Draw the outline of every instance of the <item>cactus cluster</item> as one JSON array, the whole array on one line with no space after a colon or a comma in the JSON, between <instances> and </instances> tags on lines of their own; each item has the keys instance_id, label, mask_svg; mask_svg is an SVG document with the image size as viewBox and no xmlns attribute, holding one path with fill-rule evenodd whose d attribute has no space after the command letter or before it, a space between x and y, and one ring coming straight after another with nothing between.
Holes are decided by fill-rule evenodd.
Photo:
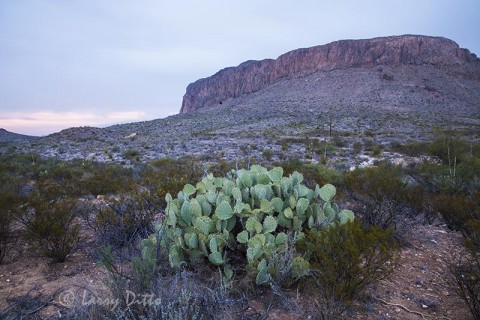
<instances>
[{"instance_id":1,"label":"cactus cluster","mask_svg":"<svg viewBox=\"0 0 480 320\"><path fill-rule=\"evenodd\" d=\"M256 165L247 170L231 171L226 177L220 178L209 174L194 186L188 183L176 198L166 194L166 228L161 244L168 252L171 267L179 267L185 263L193 263L205 259L218 266L225 266L227 259L226 255L229 249L245 246L248 264L257 269L257 283L261 284L269 281L268 259L274 253L282 253L287 242L287 233L293 233L295 241L303 237L303 230L313 228L321 228L337 222L343 223L354 218L353 212L349 210L339 210L337 206L331 202L336 192L335 186L329 184L311 189L302 184L303 178L302 174L296 172L284 178L282 167L276 167L270 170ZM299 277L307 272L308 262L297 256L291 271L298 273ZM225 268L225 274L231 278L231 269Z\"/></svg>"}]
</instances>

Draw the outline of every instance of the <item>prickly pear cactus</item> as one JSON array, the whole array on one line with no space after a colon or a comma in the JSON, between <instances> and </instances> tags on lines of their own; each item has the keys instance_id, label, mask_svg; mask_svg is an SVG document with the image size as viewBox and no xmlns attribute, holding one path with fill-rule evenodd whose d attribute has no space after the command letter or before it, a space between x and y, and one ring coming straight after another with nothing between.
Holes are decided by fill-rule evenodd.
<instances>
[{"instance_id":1,"label":"prickly pear cactus","mask_svg":"<svg viewBox=\"0 0 480 320\"><path fill-rule=\"evenodd\" d=\"M179 267L183 264L206 260L217 266L225 266L227 259L226 252L241 246L245 246L247 262L256 271L257 284L269 282L267 262L272 254L282 252L285 248L288 233L294 234L296 239L302 238L304 229L327 227L335 222L343 223L355 219L351 210L340 210L331 202L336 193L335 187L329 184L311 189L302 184L304 176L297 172L285 177L281 167L276 167L270 170L254 164L249 171L244 169L230 172L226 177L215 177L210 173L195 185L187 184L175 199L168 193L165 198L167 205L165 214L167 226L161 244L169 256L171 267ZM299 277L307 273L309 263L299 256L294 262L294 271Z\"/></svg>"}]
</instances>

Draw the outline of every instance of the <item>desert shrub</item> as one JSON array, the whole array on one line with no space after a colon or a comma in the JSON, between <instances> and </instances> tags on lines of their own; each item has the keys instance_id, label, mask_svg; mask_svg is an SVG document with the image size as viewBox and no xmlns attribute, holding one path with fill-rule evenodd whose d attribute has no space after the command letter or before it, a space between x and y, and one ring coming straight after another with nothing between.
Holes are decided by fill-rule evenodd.
<instances>
[{"instance_id":1,"label":"desert shrub","mask_svg":"<svg viewBox=\"0 0 480 320\"><path fill-rule=\"evenodd\" d=\"M392 150L406 155L413 156L417 156L424 155L429 152L427 152L430 145L428 143L418 142L411 142L406 144L398 143L393 143L391 146Z\"/></svg>"},{"instance_id":2,"label":"desert shrub","mask_svg":"<svg viewBox=\"0 0 480 320\"><path fill-rule=\"evenodd\" d=\"M396 245L392 232L375 227L362 228L359 221L345 223L341 225L337 224L324 230L317 230L313 229L306 232L306 237L297 243L297 250L304 254L306 260L310 263L312 276L312 280L320 291L325 299L332 298L336 301L348 301L355 298L368 286L388 276L393 270L394 249Z\"/></svg>"},{"instance_id":3,"label":"desert shrub","mask_svg":"<svg viewBox=\"0 0 480 320\"><path fill-rule=\"evenodd\" d=\"M261 161L257 157L249 156L233 161L227 161L223 158L215 160L214 162L209 164L207 168L204 168L199 176L190 183L194 183L200 179L206 172L211 173L215 176L224 176L233 170L240 168L250 168L252 165L261 164Z\"/></svg>"},{"instance_id":4,"label":"desert shrub","mask_svg":"<svg viewBox=\"0 0 480 320\"><path fill-rule=\"evenodd\" d=\"M13 155L0 155L0 172L10 172L18 175L22 175L33 170L37 165L40 160L40 155L32 153L27 154L23 153L17 153Z\"/></svg>"},{"instance_id":5,"label":"desert shrub","mask_svg":"<svg viewBox=\"0 0 480 320\"><path fill-rule=\"evenodd\" d=\"M382 79L391 81L392 80L394 79L393 75L392 75L385 73L383 74L382 75Z\"/></svg>"},{"instance_id":6,"label":"desert shrub","mask_svg":"<svg viewBox=\"0 0 480 320\"><path fill-rule=\"evenodd\" d=\"M123 157L126 159L132 160L139 161L140 157L140 152L138 150L132 149L128 149L123 153Z\"/></svg>"},{"instance_id":7,"label":"desert shrub","mask_svg":"<svg viewBox=\"0 0 480 320\"><path fill-rule=\"evenodd\" d=\"M302 172L304 179L304 184L310 188L314 188L316 184L323 185L329 183L338 186L343 186L344 182L343 179L343 175L337 170L328 167L324 165L314 164L304 164L301 160L297 159L291 159L284 162L279 163L275 163L276 166L280 166L284 168L284 172L286 175L291 174L295 171Z\"/></svg>"},{"instance_id":8,"label":"desert shrub","mask_svg":"<svg viewBox=\"0 0 480 320\"><path fill-rule=\"evenodd\" d=\"M273 155L273 151L271 149L265 148L262 152L262 156L268 161L270 161L272 159Z\"/></svg>"},{"instance_id":9,"label":"desert shrub","mask_svg":"<svg viewBox=\"0 0 480 320\"><path fill-rule=\"evenodd\" d=\"M134 243L137 238L145 237L153 232L153 217L161 212L160 204L156 200L148 191L144 191L123 195L118 199L107 199L107 205L99 208L93 221L89 220L89 225L95 232L101 245L119 248Z\"/></svg>"},{"instance_id":10,"label":"desert shrub","mask_svg":"<svg viewBox=\"0 0 480 320\"><path fill-rule=\"evenodd\" d=\"M1 210L0 215L0 263L2 262L6 254L8 247L8 243L10 236L10 225L12 220L10 212Z\"/></svg>"},{"instance_id":11,"label":"desert shrub","mask_svg":"<svg viewBox=\"0 0 480 320\"><path fill-rule=\"evenodd\" d=\"M472 199L456 196L443 196L438 206L443 204L447 206L443 213L448 212L447 217L450 217L449 221L454 224L457 229L461 230L465 240L465 245L467 253L456 258L450 265L450 273L457 282L457 293L466 304L475 319L480 319L480 208L480 191Z\"/></svg>"},{"instance_id":12,"label":"desert shrub","mask_svg":"<svg viewBox=\"0 0 480 320\"><path fill-rule=\"evenodd\" d=\"M471 157L469 156L464 158L462 162L458 165L455 171L455 179L457 179L459 187L463 193L471 197L475 195L480 189L480 157Z\"/></svg>"},{"instance_id":13,"label":"desert shrub","mask_svg":"<svg viewBox=\"0 0 480 320\"><path fill-rule=\"evenodd\" d=\"M372 154L373 157L379 157L381 155L382 151L382 147L377 145L373 147Z\"/></svg>"},{"instance_id":14,"label":"desert shrub","mask_svg":"<svg viewBox=\"0 0 480 320\"><path fill-rule=\"evenodd\" d=\"M472 257L459 259L456 263L452 264L450 268L450 271L457 283L458 287L457 292L460 297L467 305L471 313L474 317L474 319L480 319L480 254L477 253L477 257Z\"/></svg>"},{"instance_id":15,"label":"desert shrub","mask_svg":"<svg viewBox=\"0 0 480 320\"><path fill-rule=\"evenodd\" d=\"M323 185L328 183L333 184L337 186L343 186L344 182L343 179L343 175L338 171L332 168L330 168L324 165L306 164L301 168L301 172L302 172L305 178L305 184L311 188L313 188L316 184Z\"/></svg>"},{"instance_id":16,"label":"desert shrub","mask_svg":"<svg viewBox=\"0 0 480 320\"><path fill-rule=\"evenodd\" d=\"M441 164L426 162L424 162L417 165L411 170L413 175L415 175L420 182L425 191L431 194L454 194L459 192L458 184L457 180L453 178L448 167Z\"/></svg>"},{"instance_id":17,"label":"desert shrub","mask_svg":"<svg viewBox=\"0 0 480 320\"><path fill-rule=\"evenodd\" d=\"M407 154L412 155L428 154L437 157L439 161L427 161L408 168L419 180L426 191L430 193L439 194L465 194L471 196L480 188L480 144L459 139L454 136L448 136L444 135L431 143L412 143L405 145L394 145L394 150Z\"/></svg>"},{"instance_id":18,"label":"desert shrub","mask_svg":"<svg viewBox=\"0 0 480 320\"><path fill-rule=\"evenodd\" d=\"M184 185L188 183L193 183L201 178L203 171L199 166L197 158L186 157L179 159L175 159L165 158L151 161L148 166L144 167L140 173L140 184L149 190L151 195L156 197L163 207L167 204L164 200L166 193L177 194L181 191Z\"/></svg>"},{"instance_id":19,"label":"desert shrub","mask_svg":"<svg viewBox=\"0 0 480 320\"><path fill-rule=\"evenodd\" d=\"M449 165L435 163L425 162L417 165L413 168L409 169L413 174L417 176L422 185L427 192L434 194L448 194L452 195L461 194L469 196L473 196L480 188L480 159L475 157L465 156L460 164L454 162Z\"/></svg>"},{"instance_id":20,"label":"desert shrub","mask_svg":"<svg viewBox=\"0 0 480 320\"><path fill-rule=\"evenodd\" d=\"M402 221L402 213L406 204L406 200L408 188L402 180L402 173L399 168L388 164L382 164L377 167L360 168L346 174L345 181L347 188L357 203L356 209L362 216L365 223L369 225L378 226L386 229L391 228L400 239L403 235L405 226Z\"/></svg>"},{"instance_id":21,"label":"desert shrub","mask_svg":"<svg viewBox=\"0 0 480 320\"><path fill-rule=\"evenodd\" d=\"M426 190L420 185L416 185L405 188L404 199L404 206L402 212L406 214L410 218L420 223L432 224L438 217L438 213L437 213L432 209L432 205L430 201L430 196Z\"/></svg>"},{"instance_id":22,"label":"desert shrub","mask_svg":"<svg viewBox=\"0 0 480 320\"><path fill-rule=\"evenodd\" d=\"M10 239L11 234L10 229L11 223L13 220L13 215L12 210L16 202L16 198L12 194L4 192L0 192L0 264L4 258L8 248L8 243Z\"/></svg>"},{"instance_id":23,"label":"desert shrub","mask_svg":"<svg viewBox=\"0 0 480 320\"><path fill-rule=\"evenodd\" d=\"M450 228L461 231L465 231L465 223L473 219L480 219L480 202L462 195L452 195L440 194L442 195L433 196L430 201L433 209L441 214Z\"/></svg>"},{"instance_id":24,"label":"desert shrub","mask_svg":"<svg viewBox=\"0 0 480 320\"><path fill-rule=\"evenodd\" d=\"M459 138L453 135L444 134L438 137L434 142L429 145L428 152L432 155L436 156L441 159L443 163L447 165L452 164L456 161L459 165L466 157L480 157L480 145L472 142L466 141Z\"/></svg>"},{"instance_id":25,"label":"desert shrub","mask_svg":"<svg viewBox=\"0 0 480 320\"><path fill-rule=\"evenodd\" d=\"M81 176L85 169L85 163L79 160L67 161L63 161L55 159L47 159L38 163L38 168L36 174L37 179L45 180L49 180L55 182L59 182L67 180L76 180L77 177Z\"/></svg>"},{"instance_id":26,"label":"desert shrub","mask_svg":"<svg viewBox=\"0 0 480 320\"><path fill-rule=\"evenodd\" d=\"M112 164L104 164L92 163L86 171L79 177L77 177L77 186L82 189L84 194L90 194L95 196L100 195L117 194L132 191L136 186L133 176L133 170L129 168L124 168L118 165Z\"/></svg>"},{"instance_id":27,"label":"desert shrub","mask_svg":"<svg viewBox=\"0 0 480 320\"><path fill-rule=\"evenodd\" d=\"M332 153L336 149L334 144L324 141L313 140L314 144L313 142L311 149L316 153L325 157L326 157Z\"/></svg>"},{"instance_id":28,"label":"desert shrub","mask_svg":"<svg viewBox=\"0 0 480 320\"><path fill-rule=\"evenodd\" d=\"M364 135L368 137L373 137L375 136L375 132L371 129L367 129L364 131Z\"/></svg>"},{"instance_id":29,"label":"desert shrub","mask_svg":"<svg viewBox=\"0 0 480 320\"><path fill-rule=\"evenodd\" d=\"M457 282L457 293L461 299L465 302L475 319L480 319L480 218L469 219L464 226L465 245L468 253L458 257L450 264L449 272Z\"/></svg>"},{"instance_id":30,"label":"desert shrub","mask_svg":"<svg viewBox=\"0 0 480 320\"><path fill-rule=\"evenodd\" d=\"M71 252L75 250L80 241L79 226L75 219L77 216L77 203L75 199L69 198L58 199L49 201L42 198L35 197L29 199L28 203L19 217L19 219L26 227L26 238L33 248L45 256L50 258L57 262L63 262Z\"/></svg>"},{"instance_id":31,"label":"desert shrub","mask_svg":"<svg viewBox=\"0 0 480 320\"><path fill-rule=\"evenodd\" d=\"M5 302L7 302L7 307L4 309L0 309L0 319L5 320L13 320L26 319L31 320L43 318L41 314L52 302L54 298L58 293L59 289L52 293L46 294L41 285L36 283L28 292L22 295L10 297L10 296L5 297Z\"/></svg>"},{"instance_id":32,"label":"desert shrub","mask_svg":"<svg viewBox=\"0 0 480 320\"><path fill-rule=\"evenodd\" d=\"M337 136L333 138L333 143L336 147L343 148L347 146L347 142L345 140L338 136Z\"/></svg>"},{"instance_id":33,"label":"desert shrub","mask_svg":"<svg viewBox=\"0 0 480 320\"><path fill-rule=\"evenodd\" d=\"M362 149L362 143L360 142L354 142L352 146L353 150L354 153L359 154Z\"/></svg>"},{"instance_id":34,"label":"desert shrub","mask_svg":"<svg viewBox=\"0 0 480 320\"><path fill-rule=\"evenodd\" d=\"M384 163L376 167L361 168L348 173L345 178L345 181L347 188L359 196L368 196L377 200L386 197L399 201L400 201L403 194L402 190L406 187L401 178L402 174L400 168Z\"/></svg>"},{"instance_id":35,"label":"desert shrub","mask_svg":"<svg viewBox=\"0 0 480 320\"><path fill-rule=\"evenodd\" d=\"M366 152L371 152L376 144L375 143L373 139L369 138L363 140L363 148L366 155ZM372 134L373 136L373 133Z\"/></svg>"},{"instance_id":36,"label":"desert shrub","mask_svg":"<svg viewBox=\"0 0 480 320\"><path fill-rule=\"evenodd\" d=\"M480 253L480 217L477 216L476 218L470 219L465 223L464 228L464 235L466 239L465 242L466 247L472 252L475 252Z\"/></svg>"},{"instance_id":37,"label":"desert shrub","mask_svg":"<svg viewBox=\"0 0 480 320\"><path fill-rule=\"evenodd\" d=\"M81 299L75 300L76 306L68 311L62 318L71 320L76 319L86 320L107 319L161 319L172 320L189 319L193 320L208 319L239 319L239 314L243 309L247 309L244 299L239 299L230 295L216 273L208 275L189 272L184 270L175 273L160 277L155 289L144 295L127 288L130 296L120 295L114 295L108 298L113 300L118 299L119 304L114 308L107 304L100 304L82 305ZM86 300L93 298L102 298L87 294ZM132 303L134 293L139 303ZM80 292L74 296L82 297L84 293Z\"/></svg>"},{"instance_id":38,"label":"desert shrub","mask_svg":"<svg viewBox=\"0 0 480 320\"><path fill-rule=\"evenodd\" d=\"M295 171L301 172L304 165L305 165L303 161L297 158L289 158L288 160L280 162L276 162L275 161L274 166L278 166L283 168L285 176L291 174Z\"/></svg>"},{"instance_id":39,"label":"desert shrub","mask_svg":"<svg viewBox=\"0 0 480 320\"><path fill-rule=\"evenodd\" d=\"M32 155L22 154L16 154L10 156L0 155L0 192L15 195L24 196L27 194L25 186L27 186L35 175L35 172L38 167L38 156L33 154Z\"/></svg>"},{"instance_id":40,"label":"desert shrub","mask_svg":"<svg viewBox=\"0 0 480 320\"><path fill-rule=\"evenodd\" d=\"M5 158L6 163L0 164L0 181L7 183L26 184L32 180L43 185L50 185L55 186L61 184L63 194L71 196L80 196L88 194L98 195L99 194L113 194L131 190L133 185L133 171L115 164L102 164L91 161L80 160L62 161L54 159L44 159L36 158L35 162L32 162L30 154L21 156Z\"/></svg>"},{"instance_id":41,"label":"desert shrub","mask_svg":"<svg viewBox=\"0 0 480 320\"><path fill-rule=\"evenodd\" d=\"M348 302L342 301L338 301L331 297L322 297L319 293L318 287L315 285L308 285L308 288L305 288L304 291L306 297L305 306L304 319L320 320L341 319L349 319L343 316L348 307Z\"/></svg>"}]
</instances>

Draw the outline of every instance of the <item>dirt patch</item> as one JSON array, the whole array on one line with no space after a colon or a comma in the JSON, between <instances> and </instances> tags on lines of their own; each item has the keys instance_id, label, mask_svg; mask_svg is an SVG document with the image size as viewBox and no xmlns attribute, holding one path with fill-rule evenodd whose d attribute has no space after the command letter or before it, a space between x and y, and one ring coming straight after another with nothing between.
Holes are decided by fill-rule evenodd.
<instances>
[{"instance_id":1,"label":"dirt patch","mask_svg":"<svg viewBox=\"0 0 480 320\"><path fill-rule=\"evenodd\" d=\"M460 233L447 230L445 226L415 226L410 240L410 245L400 251L399 262L392 276L388 279L381 282L370 294L375 300L372 305L367 308L372 310L364 315L360 315L357 319L370 319L374 318L383 319L473 319L466 305L456 294L457 285L449 272L449 265L458 256L464 254L463 239Z\"/></svg>"},{"instance_id":2,"label":"dirt patch","mask_svg":"<svg viewBox=\"0 0 480 320\"><path fill-rule=\"evenodd\" d=\"M443 225L416 225L412 231L409 239L409 245L398 251L398 263L392 275L366 291L362 302L358 302L355 306L344 313L344 318L363 320L380 319L384 320L389 319L416 320L421 319L449 319L453 320L462 319L473 319L466 305L456 294L457 286L448 269L451 262L460 255L465 254L462 235L458 232L452 232ZM268 319L282 320L287 319L304 319L305 315L301 312L291 312L291 307L281 308L277 306L272 308L270 303L260 303L258 299L250 303L250 311L255 315L268 313ZM296 293L291 293L291 298L299 305L305 305L304 299L296 297ZM315 319L315 310L311 314L311 319Z\"/></svg>"},{"instance_id":3,"label":"dirt patch","mask_svg":"<svg viewBox=\"0 0 480 320\"><path fill-rule=\"evenodd\" d=\"M447 230L444 225L416 225L412 231L409 240L410 244L399 251L399 261L391 277L382 281L366 292L364 301L358 303L356 309L348 312L347 317L353 319L404 319L408 320L423 319L473 319L466 305L456 294L456 282L449 276L448 265L455 257L464 253L461 234ZM61 301L63 292L79 292L85 289L98 293L106 290L104 282L107 276L106 272L92 256L93 234L85 226L81 233L85 240L84 245L63 263L51 263L49 259L34 254L27 250L27 244L21 241L17 242L4 263L0 265L0 308L3 309L10 305L13 300L30 292L32 297L36 297L45 302L46 307L41 310L41 317L58 316L65 313L64 301ZM303 310L296 308L305 304L304 297L294 290L285 294L289 297L289 305L282 306L280 301L288 301L280 298L274 305L271 298L260 298L250 301L248 308L244 314L254 319L268 315L267 319L304 319ZM15 239L19 239L20 230L16 229Z\"/></svg>"},{"instance_id":4,"label":"dirt patch","mask_svg":"<svg viewBox=\"0 0 480 320\"><path fill-rule=\"evenodd\" d=\"M43 257L28 250L28 244L21 240L22 226L14 225L14 239L16 240L4 261L0 266L0 311L12 306L15 300L28 294L30 298L45 306L40 313L42 317L59 316L65 307L59 299L63 292L80 288L97 291L102 290L104 286L103 281L106 276L106 272L91 255L91 249L93 245L93 236L89 229L83 228L81 234L84 240L82 246L75 252L70 255L64 263L52 263L50 259Z\"/></svg>"}]
</instances>

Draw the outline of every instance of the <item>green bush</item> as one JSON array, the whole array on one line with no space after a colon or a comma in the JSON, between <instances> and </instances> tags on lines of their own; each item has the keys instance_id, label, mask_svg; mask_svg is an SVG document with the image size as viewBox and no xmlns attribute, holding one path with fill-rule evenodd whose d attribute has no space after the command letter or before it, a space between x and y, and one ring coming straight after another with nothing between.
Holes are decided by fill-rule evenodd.
<instances>
[{"instance_id":1,"label":"green bush","mask_svg":"<svg viewBox=\"0 0 480 320\"><path fill-rule=\"evenodd\" d=\"M112 164L104 164L92 163L89 167L85 169L81 176L77 176L75 180L78 188L81 189L83 194L90 194L95 196L100 195L116 194L133 191L136 186L133 176L133 170L128 168L124 168L118 165Z\"/></svg>"},{"instance_id":2,"label":"green bush","mask_svg":"<svg viewBox=\"0 0 480 320\"><path fill-rule=\"evenodd\" d=\"M16 200L14 196L9 193L0 192L0 263L2 262L6 254L8 247L8 243L10 239L11 234L10 229L11 223L13 219L13 215L12 210L15 204Z\"/></svg>"},{"instance_id":3,"label":"green bush","mask_svg":"<svg viewBox=\"0 0 480 320\"><path fill-rule=\"evenodd\" d=\"M0 189L11 190L13 186L21 192L21 187L29 184L32 180L44 186L54 186L61 185L61 191L63 195L70 196L80 196L90 194L94 195L105 194L114 194L132 190L134 186L133 175L133 170L129 169L113 164L102 164L91 161L79 160L63 161L52 159L41 159L37 156L33 155L18 155L14 157L2 157L4 162L0 162ZM49 198L49 192L43 194Z\"/></svg>"},{"instance_id":4,"label":"green bush","mask_svg":"<svg viewBox=\"0 0 480 320\"><path fill-rule=\"evenodd\" d=\"M336 147L341 148L347 147L347 142L345 140L338 136L337 136L333 138L333 143Z\"/></svg>"},{"instance_id":5,"label":"green bush","mask_svg":"<svg viewBox=\"0 0 480 320\"><path fill-rule=\"evenodd\" d=\"M465 242L466 247L472 252L480 253L480 216L475 218L470 219L465 223L464 228L464 234L466 239Z\"/></svg>"},{"instance_id":6,"label":"green bush","mask_svg":"<svg viewBox=\"0 0 480 320\"><path fill-rule=\"evenodd\" d=\"M475 218L467 221L464 226L465 245L467 249L467 253L459 257L450 264L450 272L457 283L457 293L461 299L465 302L475 319L480 319L480 218Z\"/></svg>"},{"instance_id":7,"label":"green bush","mask_svg":"<svg viewBox=\"0 0 480 320\"><path fill-rule=\"evenodd\" d=\"M354 153L356 154L360 153L360 152L362 149L362 143L360 142L354 142L352 146L353 150Z\"/></svg>"},{"instance_id":8,"label":"green bush","mask_svg":"<svg viewBox=\"0 0 480 320\"><path fill-rule=\"evenodd\" d=\"M373 157L379 157L381 155L382 151L382 147L377 145L373 147L372 154Z\"/></svg>"},{"instance_id":9,"label":"green bush","mask_svg":"<svg viewBox=\"0 0 480 320\"><path fill-rule=\"evenodd\" d=\"M360 222L356 221L338 225L332 226L324 230L317 230L313 229L306 232L306 237L297 243L297 250L304 254L306 260L310 263L313 281L325 297L333 298L337 301L348 301L355 298L364 289L371 284L388 276L393 270L394 249L396 245L392 232L376 227L361 228Z\"/></svg>"},{"instance_id":10,"label":"green bush","mask_svg":"<svg viewBox=\"0 0 480 320\"><path fill-rule=\"evenodd\" d=\"M459 165L466 157L480 157L480 145L469 142L461 139L454 136L445 134L436 139L434 142L430 144L428 150L429 154L436 156L441 159L443 163L447 165L452 164L455 160Z\"/></svg>"},{"instance_id":11,"label":"green bush","mask_svg":"<svg viewBox=\"0 0 480 320\"><path fill-rule=\"evenodd\" d=\"M452 195L461 194L468 196L473 196L480 188L480 159L475 157L465 156L460 164L454 162L449 165L427 162L421 163L412 168L409 169L412 175L416 175L424 188L427 192L435 194L448 194Z\"/></svg>"},{"instance_id":12,"label":"green bush","mask_svg":"<svg viewBox=\"0 0 480 320\"><path fill-rule=\"evenodd\" d=\"M450 228L465 232L465 224L469 221L475 219L480 220L480 199L474 199L461 195L452 195L440 194L442 195L433 196L430 201L433 210L440 213L447 223Z\"/></svg>"},{"instance_id":13,"label":"green bush","mask_svg":"<svg viewBox=\"0 0 480 320\"><path fill-rule=\"evenodd\" d=\"M268 161L270 161L272 159L273 155L273 151L271 149L265 148L262 152L262 156Z\"/></svg>"},{"instance_id":14,"label":"green bush","mask_svg":"<svg viewBox=\"0 0 480 320\"><path fill-rule=\"evenodd\" d=\"M461 299L465 302L474 318L475 319L480 319L480 253L477 252L476 256L461 259L455 263L451 265L450 271L457 283L457 292Z\"/></svg>"},{"instance_id":15,"label":"green bush","mask_svg":"<svg viewBox=\"0 0 480 320\"><path fill-rule=\"evenodd\" d=\"M304 164L301 160L297 159L291 159L285 162L275 163L275 165L284 168L285 175L291 174L295 171L302 172L304 179L304 184L310 188L314 188L316 184L323 185L329 183L338 186L344 186L343 176L340 172L332 168L330 168L324 165L316 164Z\"/></svg>"},{"instance_id":16,"label":"green bush","mask_svg":"<svg viewBox=\"0 0 480 320\"><path fill-rule=\"evenodd\" d=\"M357 169L346 174L345 179L345 183L349 192L357 202L356 210L363 218L362 220L368 225L378 226L386 229L391 228L396 234L398 238L402 237L405 230L402 218L402 213L408 200L409 190L406 185L402 180L402 173L400 168L386 164L382 164L377 167L372 167Z\"/></svg>"},{"instance_id":17,"label":"green bush","mask_svg":"<svg viewBox=\"0 0 480 320\"><path fill-rule=\"evenodd\" d=\"M42 198L32 198L19 219L26 227L26 238L33 248L45 256L51 258L56 262L63 262L71 252L75 250L81 239L80 236L79 225L76 221L77 213L77 204L75 199L67 198L48 201Z\"/></svg>"},{"instance_id":18,"label":"green bush","mask_svg":"<svg viewBox=\"0 0 480 320\"><path fill-rule=\"evenodd\" d=\"M160 205L152 195L147 191L127 195L123 195L118 199L107 199L109 205L99 208L95 217L95 221L89 223L95 232L98 240L104 246L111 246L115 248L121 248L133 244L139 238L145 237L153 232L153 217L161 211Z\"/></svg>"},{"instance_id":19,"label":"green bush","mask_svg":"<svg viewBox=\"0 0 480 320\"><path fill-rule=\"evenodd\" d=\"M407 144L396 143L392 144L392 150L406 155L413 156L417 156L424 155L429 152L427 152L429 148L429 144L427 143L415 142L405 143Z\"/></svg>"},{"instance_id":20,"label":"green bush","mask_svg":"<svg viewBox=\"0 0 480 320\"><path fill-rule=\"evenodd\" d=\"M138 150L132 149L128 149L123 153L123 157L126 159L138 161L140 160L140 152Z\"/></svg>"},{"instance_id":21,"label":"green bush","mask_svg":"<svg viewBox=\"0 0 480 320\"><path fill-rule=\"evenodd\" d=\"M185 157L180 159L175 159L165 158L151 161L147 166L143 168L140 174L140 184L149 190L151 195L156 197L156 200L164 207L166 206L165 197L167 193L176 194L183 189L184 185L190 183L194 183L200 179L204 171L198 165L199 161L197 158ZM226 170L226 168L219 168L220 171ZM225 167L229 166L225 162Z\"/></svg>"},{"instance_id":22,"label":"green bush","mask_svg":"<svg viewBox=\"0 0 480 320\"><path fill-rule=\"evenodd\" d=\"M276 162L272 165L282 167L284 171L284 174L288 176L288 175L293 173L295 171L301 172L305 164L299 159L297 158L289 158L288 160L280 162Z\"/></svg>"},{"instance_id":23,"label":"green bush","mask_svg":"<svg viewBox=\"0 0 480 320\"><path fill-rule=\"evenodd\" d=\"M380 200L386 197L390 198L398 202L402 200L403 191L406 187L401 178L402 174L400 168L384 163L383 163L376 167L359 168L346 174L345 179L345 183L348 189L358 196L368 196L376 200Z\"/></svg>"},{"instance_id":24,"label":"green bush","mask_svg":"<svg viewBox=\"0 0 480 320\"><path fill-rule=\"evenodd\" d=\"M449 223L457 229L461 230L465 240L465 246L468 254L464 254L452 262L450 266L450 271L457 283L457 292L461 299L465 302L475 319L480 319L480 208L480 192L478 192L471 198L467 198L459 196L439 196L436 204Z\"/></svg>"},{"instance_id":25,"label":"green bush","mask_svg":"<svg viewBox=\"0 0 480 320\"><path fill-rule=\"evenodd\" d=\"M480 157L464 157L463 161L455 168L455 179L458 181L457 184L459 187L461 192L471 197L473 197L480 189Z\"/></svg>"}]
</instances>

